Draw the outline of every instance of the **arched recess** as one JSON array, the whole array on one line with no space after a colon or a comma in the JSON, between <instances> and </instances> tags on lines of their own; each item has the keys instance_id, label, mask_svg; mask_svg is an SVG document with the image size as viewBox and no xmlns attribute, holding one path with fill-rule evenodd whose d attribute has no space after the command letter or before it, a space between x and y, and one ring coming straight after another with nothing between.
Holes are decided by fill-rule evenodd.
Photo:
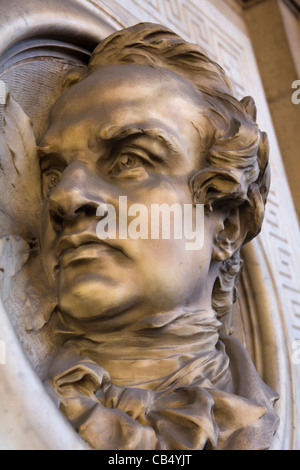
<instances>
[{"instance_id":1,"label":"arched recess","mask_svg":"<svg viewBox=\"0 0 300 470\"><path fill-rule=\"evenodd\" d=\"M3 0L0 7L0 78L33 121L36 138L42 134L49 108L60 93L61 79L68 70L82 67L86 64L93 49L99 41L118 28L126 26L123 22L110 17L90 0L55 0L39 2L35 0L21 1ZM281 419L281 424L274 441L273 448L293 448L296 418L293 376L290 366L289 353L286 348L288 333L284 316L281 311L270 268L260 241L256 240L244 249L245 268L241 278L239 303L236 307L235 333L246 345L261 376L271 387L279 392L281 398L277 406ZM85 445L56 409L44 389L24 351L28 349L19 316L7 314L1 303L0 308L0 339L6 342L6 365L0 365L0 448L45 449L86 449ZM0 112L0 129L2 124ZM24 433L25 426L28 432Z\"/></svg>"},{"instance_id":2,"label":"arched recess","mask_svg":"<svg viewBox=\"0 0 300 470\"><path fill-rule=\"evenodd\" d=\"M271 449L278 450L288 450L297 448L299 414L297 409L298 379L296 368L291 362L292 354L290 350L291 338L284 309L279 298L273 272L265 252L261 238L259 236L243 248L244 269L240 280L239 293L239 300L240 320L243 326L242 330L244 343L252 358L255 366L263 380L273 389L279 393L280 398L276 405L277 410L280 417L280 426L275 435Z\"/></svg>"}]
</instances>

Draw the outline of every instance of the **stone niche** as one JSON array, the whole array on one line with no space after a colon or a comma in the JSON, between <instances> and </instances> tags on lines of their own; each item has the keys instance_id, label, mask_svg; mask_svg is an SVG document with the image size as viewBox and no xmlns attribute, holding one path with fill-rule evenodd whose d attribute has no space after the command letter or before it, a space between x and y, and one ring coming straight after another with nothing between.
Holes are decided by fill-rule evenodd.
<instances>
[{"instance_id":1,"label":"stone niche","mask_svg":"<svg viewBox=\"0 0 300 470\"><path fill-rule=\"evenodd\" d=\"M1 255L0 408L0 449L172 449L246 449L293 448L296 439L284 410L293 405L289 359L282 333L282 326L263 248L257 236L261 228L269 185L268 147L266 134L256 125L256 110L253 98L234 98L230 80L199 46L193 45L155 21L143 24L119 6L114 16L104 5L82 0L42 2L31 0L22 6L16 0L1 4L0 97L1 160L0 251ZM128 203L188 204L203 208L204 248L194 252L182 248L182 240L129 240L122 246L100 239L94 222L103 220L117 197L126 195ZM104 198L102 186L108 191Z\"/></svg>"}]
</instances>

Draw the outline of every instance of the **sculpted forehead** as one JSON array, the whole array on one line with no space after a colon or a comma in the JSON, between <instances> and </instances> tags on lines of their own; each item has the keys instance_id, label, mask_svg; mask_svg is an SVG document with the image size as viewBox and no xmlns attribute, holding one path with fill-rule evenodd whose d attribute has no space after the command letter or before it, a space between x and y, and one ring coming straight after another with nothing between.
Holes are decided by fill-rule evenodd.
<instances>
[{"instance_id":1,"label":"sculpted forehead","mask_svg":"<svg viewBox=\"0 0 300 470\"><path fill-rule=\"evenodd\" d=\"M179 139L184 138L182 145L190 147L193 140L198 139L197 132L191 123L199 120L199 102L201 98L196 88L189 82L176 74L165 69L156 69L150 66L144 66L132 64L124 65L106 66L96 71L64 93L58 100L52 110L50 118L50 126L46 134L45 146L50 139L53 146L55 140L60 142L71 139L71 132L73 136L77 128L76 139L85 134L88 128L90 133L96 125L97 130L109 131L109 127L130 125L144 127L158 127Z\"/></svg>"},{"instance_id":2,"label":"sculpted forehead","mask_svg":"<svg viewBox=\"0 0 300 470\"><path fill-rule=\"evenodd\" d=\"M64 93L54 107L53 112L57 118L62 111L65 114L74 111L74 101L76 101L76 110L84 110L88 102L92 108L100 103L104 106L107 102L116 101L116 103L137 102L142 99L146 101L149 100L159 103L159 99L169 99L171 94L173 100L180 98L190 104L199 101L199 94L196 88L193 84L176 74L166 69L132 64L128 65L123 65L105 66L96 71ZM69 104L72 98L73 104Z\"/></svg>"}]
</instances>

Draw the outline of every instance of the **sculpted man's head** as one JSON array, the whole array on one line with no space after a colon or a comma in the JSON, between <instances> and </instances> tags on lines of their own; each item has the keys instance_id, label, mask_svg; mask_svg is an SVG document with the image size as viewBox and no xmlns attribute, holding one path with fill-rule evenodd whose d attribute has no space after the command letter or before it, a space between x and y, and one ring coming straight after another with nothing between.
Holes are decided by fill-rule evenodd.
<instances>
[{"instance_id":1,"label":"sculpted man's head","mask_svg":"<svg viewBox=\"0 0 300 470\"><path fill-rule=\"evenodd\" d=\"M93 53L89 65L82 75L70 75L65 82L66 90L52 108L48 128L40 143L46 212L42 225L42 249L45 265L58 281L59 308L78 319L88 319L134 310L137 319L151 313L187 307L209 309L213 306L220 316L227 314L234 299L234 280L240 269L239 253L240 247L260 231L268 185L267 157L268 151L266 134L260 132L255 122L255 107L252 98L245 98L240 102L233 97L222 69L202 53L199 47L188 43L162 26L141 24L114 34L102 42ZM100 244L96 236L96 208L103 202L117 206L119 195L127 196L128 204L141 203L149 206L155 203L206 204L204 247L197 252L185 250L185 240L110 240Z\"/></svg>"},{"instance_id":2,"label":"sculpted man's head","mask_svg":"<svg viewBox=\"0 0 300 470\"><path fill-rule=\"evenodd\" d=\"M48 127L39 144L44 204L41 225L41 249L43 265L57 291L58 307L52 317L59 340L46 374L56 401L73 426L94 449L199 449L268 448L279 421L272 406L278 396L261 381L245 349L235 338L221 334L230 332L230 315L241 265L240 248L260 232L269 182L267 137L255 124L255 105L251 98L235 99L222 69L203 54L199 47L188 43L164 27L151 24L140 24L113 34L96 48L85 71L67 76L64 91L51 110ZM146 208L146 220L155 204L181 208L192 207L192 219L197 222L198 206L204 207L204 241L201 250L187 250L185 237L135 237L99 238L98 225L107 216L97 208L113 207L121 225L120 197L125 198L129 208ZM129 219L136 215L134 210L129 213Z\"/></svg>"}]
</instances>

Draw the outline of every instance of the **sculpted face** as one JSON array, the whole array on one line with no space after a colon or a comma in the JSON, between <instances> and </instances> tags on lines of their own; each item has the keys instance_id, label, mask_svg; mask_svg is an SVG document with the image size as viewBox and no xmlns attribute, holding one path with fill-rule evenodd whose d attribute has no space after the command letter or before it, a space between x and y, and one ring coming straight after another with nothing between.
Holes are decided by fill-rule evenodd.
<instances>
[{"instance_id":1,"label":"sculpted face","mask_svg":"<svg viewBox=\"0 0 300 470\"><path fill-rule=\"evenodd\" d=\"M210 304L211 292L207 292L206 283L211 261L214 225L212 217L205 221L204 247L197 251L186 251L186 240L145 239L99 240L96 234L97 219L96 210L100 203L112 204L118 213L119 196L127 196L128 207L135 203L143 204L150 209L151 204L192 204L192 199L188 183L193 172L201 166L201 153L206 148L194 123L202 120L204 130L208 125L205 118L199 115L199 95L193 85L165 69L157 70L149 66L131 65L104 66L71 88L61 96L52 110L48 129L41 142L41 165L46 208L41 225L41 241L44 264L57 283L60 309L79 319L115 315L130 309L138 317L138 312L154 312L197 304L204 308Z\"/></svg>"}]
</instances>

